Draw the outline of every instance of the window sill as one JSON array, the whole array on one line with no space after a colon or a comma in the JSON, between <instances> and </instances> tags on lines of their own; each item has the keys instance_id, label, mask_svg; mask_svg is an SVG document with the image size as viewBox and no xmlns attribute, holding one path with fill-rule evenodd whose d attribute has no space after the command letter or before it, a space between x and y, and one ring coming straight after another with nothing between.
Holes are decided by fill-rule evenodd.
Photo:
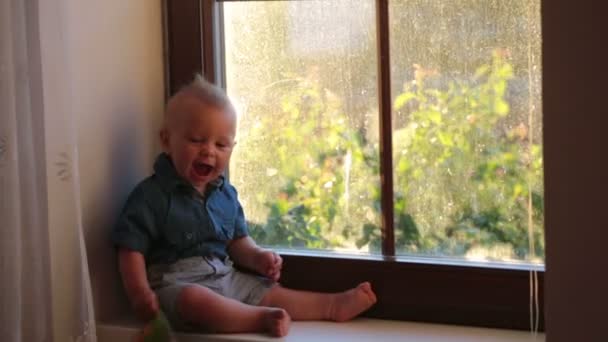
<instances>
[{"instance_id":1,"label":"window sill","mask_svg":"<svg viewBox=\"0 0 608 342\"><path fill-rule=\"evenodd\" d=\"M274 250L282 256L293 257L310 257L330 259L338 259L355 261L360 260L374 261L395 262L425 265L448 266L467 267L471 268L511 270L528 272L530 271L545 272L545 264L539 264L522 261L489 261L452 257L430 256L400 255L389 257L376 254L350 252L339 252L328 250L318 250L290 248L276 248L273 246L262 246L262 247Z\"/></svg>"},{"instance_id":2,"label":"window sill","mask_svg":"<svg viewBox=\"0 0 608 342\"><path fill-rule=\"evenodd\" d=\"M283 338L273 338L260 334L176 334L177 341L184 342L219 341L287 341L291 342L306 341L330 341L334 342L347 341L368 341L381 342L385 341L422 342L508 342L523 341L538 342L545 341L545 334L540 333L535 336L530 333L531 332L447 325L361 318L344 323L321 322L317 321L307 322L293 322L289 335ZM99 342L111 342L132 341L133 337L140 329L140 323L132 321L119 323L98 323L97 332Z\"/></svg>"},{"instance_id":3,"label":"window sill","mask_svg":"<svg viewBox=\"0 0 608 342\"><path fill-rule=\"evenodd\" d=\"M363 281L370 281L379 301L363 315L367 318L422 322L503 329L528 330L530 325L530 269L514 266L492 267L471 264L439 263L422 262L420 258L416 260L396 260L390 261L372 257L354 259L343 256L299 255L282 253L284 265L280 281L283 286L294 289L323 292L335 292L350 288ZM543 299L544 271L538 266L539 296L539 330L544 331Z\"/></svg>"}]
</instances>

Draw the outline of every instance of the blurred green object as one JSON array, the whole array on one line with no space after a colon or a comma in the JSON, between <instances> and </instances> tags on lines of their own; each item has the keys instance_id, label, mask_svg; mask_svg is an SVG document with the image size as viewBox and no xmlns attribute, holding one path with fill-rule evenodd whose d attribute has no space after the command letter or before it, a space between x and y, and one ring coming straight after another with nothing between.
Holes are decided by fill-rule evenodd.
<instances>
[{"instance_id":1,"label":"blurred green object","mask_svg":"<svg viewBox=\"0 0 608 342\"><path fill-rule=\"evenodd\" d=\"M164 313L161 311L157 314L156 318L149 322L144 329L143 342L171 342L171 329L170 324L167 318Z\"/></svg>"}]
</instances>

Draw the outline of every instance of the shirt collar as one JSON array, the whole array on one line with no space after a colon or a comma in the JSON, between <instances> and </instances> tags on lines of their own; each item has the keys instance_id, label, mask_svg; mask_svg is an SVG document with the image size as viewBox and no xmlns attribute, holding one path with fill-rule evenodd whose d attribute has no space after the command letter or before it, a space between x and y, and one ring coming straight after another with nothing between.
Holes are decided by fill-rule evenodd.
<instances>
[{"instance_id":1,"label":"shirt collar","mask_svg":"<svg viewBox=\"0 0 608 342\"><path fill-rule=\"evenodd\" d=\"M186 187L194 190L193 186L188 182L178 175L170 158L167 153L161 153L156 159L154 166L154 172L163 187L170 192L179 187ZM208 191L216 189L216 188L223 189L225 181L224 175L219 175L221 176L209 183L210 187Z\"/></svg>"}]
</instances>

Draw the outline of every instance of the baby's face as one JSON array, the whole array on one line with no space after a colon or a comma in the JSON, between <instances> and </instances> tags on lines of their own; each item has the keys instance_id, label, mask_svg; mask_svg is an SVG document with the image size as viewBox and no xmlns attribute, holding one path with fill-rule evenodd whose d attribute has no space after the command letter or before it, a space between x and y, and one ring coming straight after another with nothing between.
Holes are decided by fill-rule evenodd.
<instances>
[{"instance_id":1,"label":"baby's face","mask_svg":"<svg viewBox=\"0 0 608 342\"><path fill-rule=\"evenodd\" d=\"M198 191L203 192L208 183L218 178L224 171L229 163L234 144L236 125L236 119L234 115L223 111L217 108L205 106L197 101L190 101L182 107L180 113L170 113L174 116L160 136L165 150L169 155L178 174L194 186Z\"/></svg>"}]
</instances>

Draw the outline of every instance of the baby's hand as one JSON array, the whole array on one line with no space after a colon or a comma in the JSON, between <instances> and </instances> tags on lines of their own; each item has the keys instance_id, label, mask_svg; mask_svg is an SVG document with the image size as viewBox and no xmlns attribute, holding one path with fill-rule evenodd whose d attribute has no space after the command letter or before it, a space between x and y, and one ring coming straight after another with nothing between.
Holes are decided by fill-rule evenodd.
<instances>
[{"instance_id":1,"label":"baby's hand","mask_svg":"<svg viewBox=\"0 0 608 342\"><path fill-rule=\"evenodd\" d=\"M257 270L263 275L273 280L277 282L280 277L282 266L282 259L280 255L272 251L266 250L262 250L256 255L256 260Z\"/></svg>"},{"instance_id":2,"label":"baby's hand","mask_svg":"<svg viewBox=\"0 0 608 342\"><path fill-rule=\"evenodd\" d=\"M158 314L159 310L159 302L157 297L155 293L150 289L146 289L138 292L134 294L133 298L131 298L132 304L135 311L139 317L146 321L153 319Z\"/></svg>"}]
</instances>

